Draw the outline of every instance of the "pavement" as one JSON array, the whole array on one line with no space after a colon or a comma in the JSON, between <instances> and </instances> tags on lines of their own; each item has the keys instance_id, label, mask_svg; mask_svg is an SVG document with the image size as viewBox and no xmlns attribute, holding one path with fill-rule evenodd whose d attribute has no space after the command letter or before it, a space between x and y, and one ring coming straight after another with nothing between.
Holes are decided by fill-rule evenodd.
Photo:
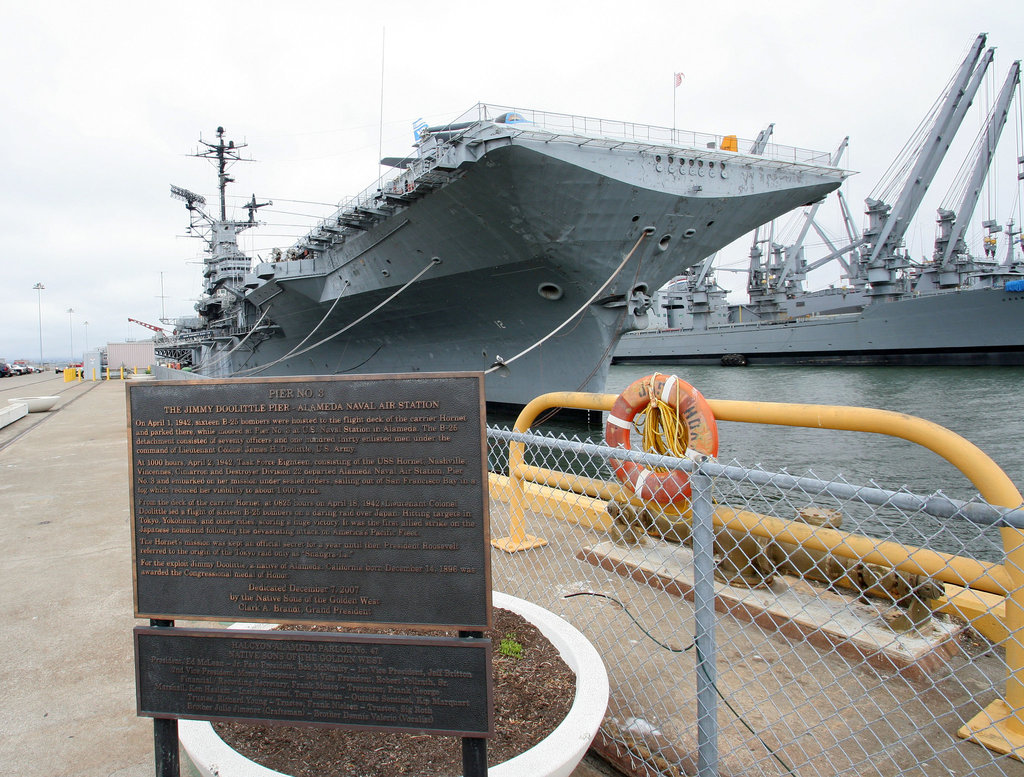
<instances>
[{"instance_id":1,"label":"pavement","mask_svg":"<svg viewBox=\"0 0 1024 777\"><path fill-rule=\"evenodd\" d=\"M0 404L15 396L58 394L62 397L53 412L31 414L0 430L0 592L0 777L144 777L155 774L152 719L136 716L132 628L140 623L133 616L128 446L124 384L119 381L65 384L52 373L4 379L0 386ZM620 774L595 757L588 756L572 777L603 777ZM196 774L184 757L181 775Z\"/></svg>"}]
</instances>

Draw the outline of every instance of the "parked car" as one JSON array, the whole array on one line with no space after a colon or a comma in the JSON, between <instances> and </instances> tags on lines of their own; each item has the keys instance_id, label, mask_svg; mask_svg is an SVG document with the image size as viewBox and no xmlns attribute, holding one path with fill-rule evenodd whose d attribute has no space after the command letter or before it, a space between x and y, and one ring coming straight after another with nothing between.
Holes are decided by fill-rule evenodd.
<instances>
[{"instance_id":1,"label":"parked car","mask_svg":"<svg viewBox=\"0 0 1024 777\"><path fill-rule=\"evenodd\" d=\"M10 370L12 375L21 375L26 373L26 367L22 364L14 363L10 365Z\"/></svg>"},{"instance_id":2,"label":"parked car","mask_svg":"<svg viewBox=\"0 0 1024 777\"><path fill-rule=\"evenodd\" d=\"M11 373L10 366L5 362L0 362L0 377L8 377Z\"/></svg>"}]
</instances>

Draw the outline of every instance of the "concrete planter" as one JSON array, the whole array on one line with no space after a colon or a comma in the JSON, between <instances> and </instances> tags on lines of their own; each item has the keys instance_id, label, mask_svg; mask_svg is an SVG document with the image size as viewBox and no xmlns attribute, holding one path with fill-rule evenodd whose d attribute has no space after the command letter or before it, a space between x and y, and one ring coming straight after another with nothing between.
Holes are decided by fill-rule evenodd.
<instances>
[{"instance_id":1,"label":"concrete planter","mask_svg":"<svg viewBox=\"0 0 1024 777\"><path fill-rule=\"evenodd\" d=\"M28 412L28 408L26 404L22 402L16 402L0 408L0 428L8 425L24 417Z\"/></svg>"},{"instance_id":2,"label":"concrete planter","mask_svg":"<svg viewBox=\"0 0 1024 777\"><path fill-rule=\"evenodd\" d=\"M488 770L489 777L568 777L584 756L603 719L608 700L609 686L607 674L601 657L587 639L569 623L547 610L521 599L495 592L492 599L493 606L515 612L538 628L559 651L564 661L576 674L576 693L571 709L558 727L545 739L529 750ZM232 749L218 736L208 721L179 720L179 739L202 777L288 777L281 773L262 766L246 758ZM246 628L272 628L266 624L240 624Z\"/></svg>"},{"instance_id":3,"label":"concrete planter","mask_svg":"<svg viewBox=\"0 0 1024 777\"><path fill-rule=\"evenodd\" d=\"M29 413L38 412L43 412L51 410L60 397L58 396L41 396L37 397L26 397L7 399L10 404L23 404L27 405Z\"/></svg>"}]
</instances>

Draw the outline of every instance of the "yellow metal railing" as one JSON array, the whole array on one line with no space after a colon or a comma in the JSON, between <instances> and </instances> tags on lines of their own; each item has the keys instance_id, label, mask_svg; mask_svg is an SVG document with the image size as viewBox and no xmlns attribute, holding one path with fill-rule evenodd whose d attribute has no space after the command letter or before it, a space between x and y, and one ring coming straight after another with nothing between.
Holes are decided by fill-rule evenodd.
<instances>
[{"instance_id":1,"label":"yellow metal railing","mask_svg":"<svg viewBox=\"0 0 1024 777\"><path fill-rule=\"evenodd\" d=\"M993 564L835 530L719 507L713 516L716 526L795 544L849 558L934 577L959 588L965 595L947 596L951 609L969 620L989 612L993 607L991 593L1003 598L1000 630L1008 636L1005 642L1008 673L1004 698L993 701L957 733L997 751L1024 758L1024 532L1014 528L1000 528L1004 549L1004 563ZM925 447L959 468L989 504L1014 509L1024 501L1015 485L994 461L970 441L937 424L905 414L868 408L708 399L716 420L874 433L901 438ZM546 486L606 501L622 491L620 485L590 478L580 478L524 464L524 443L512 441L509 445L509 475L502 487L507 488L510 514L510 536L492 540L492 546L510 553L546 545L546 540L527 533L524 514L527 487ZM513 430L526 433L543 411L560 407L609 412L617 396L576 392L554 392L537 397L521 411ZM580 520L581 510L572 511L572 520ZM596 523L592 508L589 518Z\"/></svg>"},{"instance_id":2,"label":"yellow metal railing","mask_svg":"<svg viewBox=\"0 0 1024 777\"><path fill-rule=\"evenodd\" d=\"M104 380L124 380L129 377L138 375L140 367L136 366L130 368L123 366L112 370L109 366L100 368L91 368L87 371L83 368L68 367L64 369L63 374L64 382L82 381L87 380L93 381ZM143 374L148 373L149 367L142 367Z\"/></svg>"}]
</instances>

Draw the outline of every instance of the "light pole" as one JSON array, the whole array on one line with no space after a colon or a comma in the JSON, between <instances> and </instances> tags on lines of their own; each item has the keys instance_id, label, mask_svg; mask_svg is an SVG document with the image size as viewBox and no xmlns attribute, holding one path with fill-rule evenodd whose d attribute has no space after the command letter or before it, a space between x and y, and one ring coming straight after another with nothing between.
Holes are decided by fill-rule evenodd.
<instances>
[{"instance_id":1,"label":"light pole","mask_svg":"<svg viewBox=\"0 0 1024 777\"><path fill-rule=\"evenodd\" d=\"M38 281L32 288L37 291L38 314L39 320L39 341L40 357L39 362L41 368L43 364L42 328L41 325L41 291L45 289L44 284Z\"/></svg>"},{"instance_id":2,"label":"light pole","mask_svg":"<svg viewBox=\"0 0 1024 777\"><path fill-rule=\"evenodd\" d=\"M66 311L69 315L69 328L70 344L71 362L74 362L73 329L73 321L72 316L74 311L71 307Z\"/></svg>"},{"instance_id":3,"label":"light pole","mask_svg":"<svg viewBox=\"0 0 1024 777\"><path fill-rule=\"evenodd\" d=\"M89 347L88 346L88 328L89 322L85 320L84 324L85 330L85 351L87 352Z\"/></svg>"}]
</instances>

